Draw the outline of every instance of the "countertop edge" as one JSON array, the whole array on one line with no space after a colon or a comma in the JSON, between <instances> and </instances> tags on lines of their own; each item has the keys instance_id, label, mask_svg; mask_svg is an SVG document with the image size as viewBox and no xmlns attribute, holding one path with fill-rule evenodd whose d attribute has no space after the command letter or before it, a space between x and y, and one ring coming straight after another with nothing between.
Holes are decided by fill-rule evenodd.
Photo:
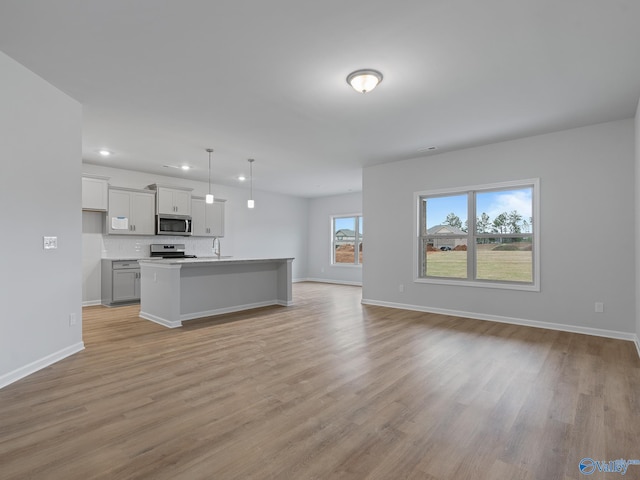
<instances>
[{"instance_id":1,"label":"countertop edge","mask_svg":"<svg viewBox=\"0 0 640 480\"><path fill-rule=\"evenodd\" d=\"M202 257L200 258L170 259L138 259L139 264L154 265L180 265L187 266L225 264L252 263L261 263L276 262L293 261L295 257L265 258L219 258Z\"/></svg>"}]
</instances>

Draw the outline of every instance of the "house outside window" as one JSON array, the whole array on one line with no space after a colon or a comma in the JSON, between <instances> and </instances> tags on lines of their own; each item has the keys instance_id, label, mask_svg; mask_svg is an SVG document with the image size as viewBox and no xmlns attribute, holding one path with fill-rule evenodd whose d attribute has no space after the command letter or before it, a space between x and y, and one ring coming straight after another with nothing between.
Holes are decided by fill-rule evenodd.
<instances>
[{"instance_id":1,"label":"house outside window","mask_svg":"<svg viewBox=\"0 0 640 480\"><path fill-rule=\"evenodd\" d=\"M539 291L539 178L513 182L420 192L415 193L416 207L416 282L489 287Z\"/></svg>"},{"instance_id":2,"label":"house outside window","mask_svg":"<svg viewBox=\"0 0 640 480\"><path fill-rule=\"evenodd\" d=\"M349 215L347 216L335 216L331 217L332 238L331 253L331 263L334 265L361 265L363 261L363 220L361 215Z\"/></svg>"}]
</instances>

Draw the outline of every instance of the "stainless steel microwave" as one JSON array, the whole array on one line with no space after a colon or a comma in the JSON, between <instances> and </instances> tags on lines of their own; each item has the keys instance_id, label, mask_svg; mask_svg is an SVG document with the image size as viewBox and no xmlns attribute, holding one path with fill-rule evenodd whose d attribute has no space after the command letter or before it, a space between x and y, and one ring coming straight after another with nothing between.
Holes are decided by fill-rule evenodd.
<instances>
[{"instance_id":1,"label":"stainless steel microwave","mask_svg":"<svg viewBox=\"0 0 640 480\"><path fill-rule=\"evenodd\" d=\"M192 234L192 219L190 216L178 215L170 215L165 214L161 215L157 215L156 232L157 235L189 236Z\"/></svg>"}]
</instances>

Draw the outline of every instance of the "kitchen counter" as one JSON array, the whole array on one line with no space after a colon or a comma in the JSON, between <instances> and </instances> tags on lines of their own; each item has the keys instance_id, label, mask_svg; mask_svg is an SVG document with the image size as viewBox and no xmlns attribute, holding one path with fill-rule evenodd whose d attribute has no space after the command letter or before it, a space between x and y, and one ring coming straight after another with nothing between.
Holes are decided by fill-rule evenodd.
<instances>
[{"instance_id":1,"label":"kitchen counter","mask_svg":"<svg viewBox=\"0 0 640 480\"><path fill-rule=\"evenodd\" d=\"M155 264L176 265L202 265L206 266L215 263L239 264L244 263L258 263L282 261L293 260L293 258L251 258L229 257L221 256L220 258L216 257L179 258L150 258L138 259L139 262L145 261L149 261Z\"/></svg>"},{"instance_id":2,"label":"kitchen counter","mask_svg":"<svg viewBox=\"0 0 640 480\"><path fill-rule=\"evenodd\" d=\"M140 317L150 320L170 328L181 327L183 321L271 305L292 306L292 258L275 258L201 257L199 258L167 259L138 259L141 270L141 287L140 292L141 302Z\"/></svg>"}]
</instances>

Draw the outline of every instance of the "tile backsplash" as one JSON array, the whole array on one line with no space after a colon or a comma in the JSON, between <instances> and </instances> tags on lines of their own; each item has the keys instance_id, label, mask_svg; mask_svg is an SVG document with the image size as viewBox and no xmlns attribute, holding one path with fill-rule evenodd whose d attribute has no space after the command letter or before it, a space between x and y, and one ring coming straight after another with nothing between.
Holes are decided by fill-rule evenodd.
<instances>
[{"instance_id":1,"label":"tile backsplash","mask_svg":"<svg viewBox=\"0 0 640 480\"><path fill-rule=\"evenodd\" d=\"M207 237L167 236L132 236L102 235L102 258L117 259L134 259L150 257L150 244L185 244L186 254L202 257L213 256L213 238ZM224 255L232 255L229 251L225 252L224 243L224 238L221 238L221 250Z\"/></svg>"}]
</instances>

